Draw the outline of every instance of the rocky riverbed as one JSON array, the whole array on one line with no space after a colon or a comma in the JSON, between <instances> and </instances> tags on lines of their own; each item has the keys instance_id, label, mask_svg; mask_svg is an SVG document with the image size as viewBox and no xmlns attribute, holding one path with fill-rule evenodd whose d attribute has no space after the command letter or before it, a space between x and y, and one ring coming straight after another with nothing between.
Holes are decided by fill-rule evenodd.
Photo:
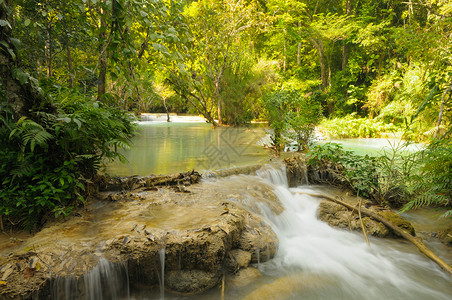
<instances>
[{"instance_id":1,"label":"rocky riverbed","mask_svg":"<svg viewBox=\"0 0 452 300\"><path fill-rule=\"evenodd\" d=\"M57 282L62 282L62 278L80 278L95 268L102 259L118 263L127 262L129 280L135 284L152 286L159 284L160 264L160 253L164 250L165 272L165 290L180 294L193 294L200 293L217 285L225 272L235 273L253 263L270 259L274 256L278 243L276 235L258 214L246 209L240 203L246 200L246 192L255 195L260 194L265 202L271 203L275 210L282 209L272 191L264 185L243 186L241 195L230 189L209 184L193 184L186 182L172 186L136 185L133 190L111 191L100 192L82 209L66 220L49 224L39 232L27 238L2 238L6 243L2 243L0 261L0 299L25 298L38 294L43 298L51 297ZM78 288L71 297L83 297L85 290ZM111 184L116 189L120 186Z\"/></svg>"},{"instance_id":2,"label":"rocky riverbed","mask_svg":"<svg viewBox=\"0 0 452 300\"><path fill-rule=\"evenodd\" d=\"M87 202L86 206L65 220L48 224L39 232L33 235L2 235L0 239L0 299L21 299L36 296L43 298L83 298L87 293L90 280L95 277L100 268L116 268L119 274L123 273L131 286L152 287L164 286L167 292L184 295L198 294L221 284L224 274L228 275L227 285L239 286L247 283L260 276L260 272L249 265L273 258L278 248L278 238L266 220L261 208L264 206L277 214L281 213L284 209L271 187L249 176L237 176L236 180L224 181L214 179L219 176L253 172L259 167L251 167L208 174L204 176L212 179L199 183L200 176L196 171L170 176L136 177L104 180L100 186L104 191L99 191ZM361 230L360 221L357 216L338 204L323 201L319 207L319 217L330 225L347 229ZM362 219L368 234L382 237L393 236L390 230L380 223L366 217ZM364 202L363 204L410 231L415 232L410 224L395 213ZM353 203L355 197L347 197L343 196Z\"/></svg>"}]
</instances>

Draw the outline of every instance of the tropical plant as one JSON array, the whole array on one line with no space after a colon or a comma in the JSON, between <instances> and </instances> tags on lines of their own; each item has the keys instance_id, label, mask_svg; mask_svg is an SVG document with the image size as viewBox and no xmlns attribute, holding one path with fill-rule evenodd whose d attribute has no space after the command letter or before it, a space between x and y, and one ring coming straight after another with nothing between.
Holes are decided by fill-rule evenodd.
<instances>
[{"instance_id":1,"label":"tropical plant","mask_svg":"<svg viewBox=\"0 0 452 300\"><path fill-rule=\"evenodd\" d=\"M361 118L356 116L356 114L351 114L342 118L324 119L319 126L320 130L327 136L333 138L355 138L359 137L366 138L377 138L399 133L401 136L402 128L398 127L391 123L386 123L377 119Z\"/></svg>"},{"instance_id":2,"label":"tropical plant","mask_svg":"<svg viewBox=\"0 0 452 300\"><path fill-rule=\"evenodd\" d=\"M420 166L420 171L410 176L413 183L410 187L411 193L415 196L402 208L402 212L424 206L442 206L450 208L444 215L451 217L452 213L450 206L452 202L452 140L448 138L433 141L427 148L421 151L418 163Z\"/></svg>"},{"instance_id":3,"label":"tropical plant","mask_svg":"<svg viewBox=\"0 0 452 300\"><path fill-rule=\"evenodd\" d=\"M344 150L340 144L334 143L327 143L323 145L317 145L308 151L308 165L311 173L315 174L314 181L325 182L336 184L350 188L358 195L376 200L379 200L378 166L378 159L374 157L356 155L351 151Z\"/></svg>"},{"instance_id":4,"label":"tropical plant","mask_svg":"<svg viewBox=\"0 0 452 300\"><path fill-rule=\"evenodd\" d=\"M312 98L303 96L299 90L289 89L290 90L280 89L268 94L263 98L263 102L266 112L267 119L273 131L272 136L273 146L278 153L284 144L289 143L293 141L297 143L298 151L308 151L308 143L311 138L315 127L321 118L321 107L319 103Z\"/></svg>"},{"instance_id":5,"label":"tropical plant","mask_svg":"<svg viewBox=\"0 0 452 300\"><path fill-rule=\"evenodd\" d=\"M0 134L0 142L4 145L0 149L0 176L1 180L0 197L0 217L12 224L25 227L30 230L40 226L49 214L67 216L75 206L85 201L85 192L86 186L107 159L123 158L118 149L128 147L134 128L132 117L118 110L97 102L93 102L75 94L66 94L67 98L60 96L61 103L57 113L33 112L31 117L22 117L15 123L6 103L2 102Z\"/></svg>"}]
</instances>

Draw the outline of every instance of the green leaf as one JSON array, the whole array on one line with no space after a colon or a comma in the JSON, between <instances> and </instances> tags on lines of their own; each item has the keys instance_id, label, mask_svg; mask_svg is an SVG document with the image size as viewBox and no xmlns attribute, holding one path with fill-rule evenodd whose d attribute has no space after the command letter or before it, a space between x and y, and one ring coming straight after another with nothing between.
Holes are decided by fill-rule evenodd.
<instances>
[{"instance_id":1,"label":"green leaf","mask_svg":"<svg viewBox=\"0 0 452 300\"><path fill-rule=\"evenodd\" d=\"M6 26L10 28L11 30L12 28L10 24L7 20L0 19L0 26L4 27Z\"/></svg>"},{"instance_id":2,"label":"green leaf","mask_svg":"<svg viewBox=\"0 0 452 300\"><path fill-rule=\"evenodd\" d=\"M16 55L12 49L8 48L7 49L8 53L10 54L13 60L16 60Z\"/></svg>"},{"instance_id":3,"label":"green leaf","mask_svg":"<svg viewBox=\"0 0 452 300\"><path fill-rule=\"evenodd\" d=\"M26 19L24 22L24 26L26 27L30 25L31 22L30 19Z\"/></svg>"}]
</instances>

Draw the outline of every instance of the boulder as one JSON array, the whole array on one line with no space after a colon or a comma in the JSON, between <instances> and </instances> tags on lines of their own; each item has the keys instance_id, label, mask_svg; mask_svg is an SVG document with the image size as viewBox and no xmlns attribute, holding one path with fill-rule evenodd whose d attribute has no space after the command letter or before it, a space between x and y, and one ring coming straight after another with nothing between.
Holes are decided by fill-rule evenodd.
<instances>
[{"instance_id":1,"label":"boulder","mask_svg":"<svg viewBox=\"0 0 452 300\"><path fill-rule=\"evenodd\" d=\"M332 226L341 228L361 231L362 229L360 221L357 212L352 212L342 205L330 201L324 200L320 204L318 210L319 219L326 222ZM394 236L395 234L383 224L366 216L362 215L362 220L367 234L378 237L383 237ZM413 226L399 215L389 210L382 210L382 209L370 206L368 208L379 214L401 228L406 229L410 234L414 235L414 230Z\"/></svg>"},{"instance_id":2,"label":"boulder","mask_svg":"<svg viewBox=\"0 0 452 300\"><path fill-rule=\"evenodd\" d=\"M238 288L246 286L250 284L262 276L262 273L257 269L252 267L248 267L240 270L235 274L229 277L227 280L226 286L229 287L229 286Z\"/></svg>"},{"instance_id":3,"label":"boulder","mask_svg":"<svg viewBox=\"0 0 452 300\"><path fill-rule=\"evenodd\" d=\"M218 284L221 280L221 272L208 272L200 270L190 270L170 271L165 273L165 289L170 292L182 295L189 295L198 294L212 288Z\"/></svg>"},{"instance_id":4,"label":"boulder","mask_svg":"<svg viewBox=\"0 0 452 300\"><path fill-rule=\"evenodd\" d=\"M252 255L250 252L241 250L242 249L236 249L229 251L228 256L226 259L225 265L229 273L234 273L239 270L245 268L249 267L248 266L251 261Z\"/></svg>"}]
</instances>

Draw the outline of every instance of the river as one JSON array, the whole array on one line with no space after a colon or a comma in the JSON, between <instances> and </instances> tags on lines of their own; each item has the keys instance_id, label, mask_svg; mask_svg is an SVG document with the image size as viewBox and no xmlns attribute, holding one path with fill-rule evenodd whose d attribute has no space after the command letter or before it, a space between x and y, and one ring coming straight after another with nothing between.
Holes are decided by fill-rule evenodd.
<instances>
[{"instance_id":1,"label":"river","mask_svg":"<svg viewBox=\"0 0 452 300\"><path fill-rule=\"evenodd\" d=\"M286 208L283 214L275 215L263 204L259 205L261 213L279 237L280 243L276 258L268 262L254 265L263 275L249 285L242 287L226 286L226 299L433 299L450 299L452 292L452 278L418 252L415 247L401 240L371 238L371 247L367 246L361 234L335 229L317 219L316 215L319 199L298 195L298 191L334 193L334 189L314 186L302 186L295 188L288 188L283 171L267 167L259 171L257 176L246 176L258 184L270 185ZM262 146L266 140L265 128L257 126L246 128L218 128L214 130L206 123L168 123L144 122L140 125L140 134L135 140L133 149L124 153L131 165L111 164L107 170L116 175L133 175L165 174L191 170L210 170L266 162L272 154ZM360 154L374 154L397 147L397 141L354 139L341 141L345 150L353 150ZM216 189L233 189L244 179L243 175L205 182L214 185ZM219 299L220 290L214 289L204 294L192 297L166 295L164 299ZM160 290L132 292L132 299L160 299L162 294ZM448 262L452 262L448 248L431 242ZM416 219L416 214L406 214L408 218ZM259 202L258 198L249 201Z\"/></svg>"}]
</instances>

